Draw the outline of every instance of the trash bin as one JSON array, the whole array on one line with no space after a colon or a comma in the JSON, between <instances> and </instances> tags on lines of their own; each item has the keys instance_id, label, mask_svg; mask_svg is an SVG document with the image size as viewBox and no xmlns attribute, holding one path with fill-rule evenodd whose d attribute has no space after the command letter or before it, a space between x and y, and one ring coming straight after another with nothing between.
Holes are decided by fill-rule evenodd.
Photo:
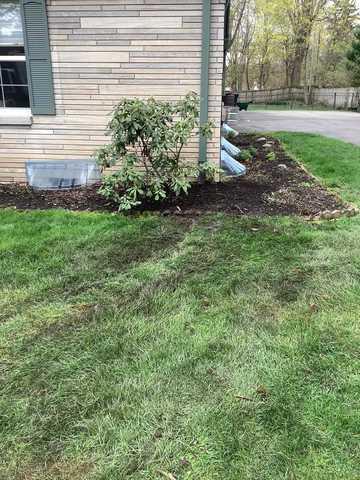
<instances>
[{"instance_id":1,"label":"trash bin","mask_svg":"<svg viewBox=\"0 0 360 480\"><path fill-rule=\"evenodd\" d=\"M239 94L228 93L223 96L223 100L224 106L231 107L235 107L237 103L239 95Z\"/></svg>"}]
</instances>

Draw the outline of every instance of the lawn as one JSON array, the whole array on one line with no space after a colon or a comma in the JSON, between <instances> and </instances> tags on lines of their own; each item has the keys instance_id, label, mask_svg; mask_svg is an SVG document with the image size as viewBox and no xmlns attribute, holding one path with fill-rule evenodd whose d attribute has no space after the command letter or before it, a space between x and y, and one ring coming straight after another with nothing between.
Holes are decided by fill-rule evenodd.
<instances>
[{"instance_id":1,"label":"lawn","mask_svg":"<svg viewBox=\"0 0 360 480\"><path fill-rule=\"evenodd\" d=\"M321 179L325 185L334 190L346 200L360 206L360 148L348 143L314 134L293 133L282 132L275 135L283 144L289 152L311 170L312 173Z\"/></svg>"},{"instance_id":2,"label":"lawn","mask_svg":"<svg viewBox=\"0 0 360 480\"><path fill-rule=\"evenodd\" d=\"M74 213L63 211L23 212L8 209L0 211L0 480L16 480L323 480L359 480L360 385L359 362L360 272L360 218L311 223L295 217L251 218L209 214L191 222L153 215L133 217L96 213ZM317 174L355 201L359 199L360 169L354 160L351 175L344 175L333 141L306 135L280 134L287 148ZM342 162L360 156L360 148L342 145ZM318 144L321 151L327 146L326 161L333 169L323 168L313 150Z\"/></svg>"}]
</instances>

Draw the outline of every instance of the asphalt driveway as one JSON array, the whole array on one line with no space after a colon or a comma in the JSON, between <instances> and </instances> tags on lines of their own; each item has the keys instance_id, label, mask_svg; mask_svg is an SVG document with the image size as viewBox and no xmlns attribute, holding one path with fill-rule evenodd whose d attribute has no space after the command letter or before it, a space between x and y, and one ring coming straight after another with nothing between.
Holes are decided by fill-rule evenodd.
<instances>
[{"instance_id":1,"label":"asphalt driveway","mask_svg":"<svg viewBox=\"0 0 360 480\"><path fill-rule=\"evenodd\" d=\"M250 132L290 131L295 132L315 133L339 139L354 144L360 145L360 114L349 112L327 111L265 111L254 111L230 113L228 124L239 131Z\"/></svg>"}]
</instances>

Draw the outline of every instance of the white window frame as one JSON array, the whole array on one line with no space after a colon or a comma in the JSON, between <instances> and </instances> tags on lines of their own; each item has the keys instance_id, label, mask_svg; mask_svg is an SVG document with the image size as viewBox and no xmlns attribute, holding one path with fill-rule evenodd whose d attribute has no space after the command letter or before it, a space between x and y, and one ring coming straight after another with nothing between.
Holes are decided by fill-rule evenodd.
<instances>
[{"instance_id":1,"label":"white window frame","mask_svg":"<svg viewBox=\"0 0 360 480\"><path fill-rule=\"evenodd\" d=\"M5 95L4 87L12 86L15 87L27 87L28 95L29 97L29 89L28 78L26 84L14 84L16 83L8 84L3 82L2 73L0 67L0 101L1 99L0 107L1 109L16 108L30 108L28 107L10 107L6 106ZM2 61L3 62L11 63L14 62L20 62L26 64L26 59L25 55L13 56L0 55L0 65ZM2 102L2 107L1 105Z\"/></svg>"},{"instance_id":2,"label":"white window frame","mask_svg":"<svg viewBox=\"0 0 360 480\"><path fill-rule=\"evenodd\" d=\"M6 107L4 87L6 86L21 87L27 87L28 95L29 98L29 80L27 77L27 84L4 84L0 67L0 110L16 109L21 108L24 110L24 108L30 108L28 107ZM8 62L6 63L15 62L22 62L26 65L26 58L25 54L17 55L0 55L0 62ZM16 47L20 47L24 48L24 43L19 43L13 42L15 43L0 43L0 48L9 47L9 48ZM30 97L29 100L30 103Z\"/></svg>"}]
</instances>

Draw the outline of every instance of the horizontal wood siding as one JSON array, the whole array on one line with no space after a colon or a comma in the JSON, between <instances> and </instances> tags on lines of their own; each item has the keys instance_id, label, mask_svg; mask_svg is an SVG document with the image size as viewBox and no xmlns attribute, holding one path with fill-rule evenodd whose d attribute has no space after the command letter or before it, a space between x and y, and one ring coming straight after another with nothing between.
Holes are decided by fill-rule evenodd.
<instances>
[{"instance_id":1,"label":"horizontal wood siding","mask_svg":"<svg viewBox=\"0 0 360 480\"><path fill-rule=\"evenodd\" d=\"M31 159L85 159L106 142L105 129L111 111L122 97L155 97L166 100L179 99L190 90L200 92L202 0L48 0L49 31L53 65L56 108L56 116L35 116L32 127L0 126L0 182L25 181L24 162ZM211 40L210 84L209 116L217 126L215 134L208 146L208 158L216 164L219 160L219 130L221 115L221 93L222 75L224 0L213 0ZM198 162L198 140L194 140L183 153L190 162Z\"/></svg>"}]
</instances>

